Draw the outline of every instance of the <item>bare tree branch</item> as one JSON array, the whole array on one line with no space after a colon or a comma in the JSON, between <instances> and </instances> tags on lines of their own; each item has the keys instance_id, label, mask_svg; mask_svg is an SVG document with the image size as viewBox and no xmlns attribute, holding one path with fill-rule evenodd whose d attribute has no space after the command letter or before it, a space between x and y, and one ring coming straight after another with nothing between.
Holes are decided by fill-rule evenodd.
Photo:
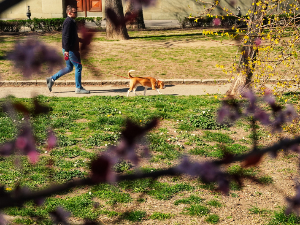
<instances>
[{"instance_id":1,"label":"bare tree branch","mask_svg":"<svg viewBox=\"0 0 300 225\"><path fill-rule=\"evenodd\" d=\"M98 184L90 178L80 179L71 181L66 183L57 185L53 185L49 188L43 190L26 193L21 191L17 192L13 191L8 193L2 193L2 197L0 197L0 209L17 206L21 206L26 202L32 200L36 200L45 198L55 194L70 190L76 187L89 186L93 186ZM228 159L216 160L210 161L214 164L219 166L236 162L241 162L246 160L250 157L256 157L261 156L267 153L273 153L275 156L277 152L282 149L287 149L292 146L300 143L300 137L289 140L285 139L269 147L264 148L260 150L253 151L253 150L245 154L233 157ZM126 175L119 175L116 180L119 182L122 181L136 180L146 178L157 178L163 176L175 176L181 174L176 166L171 168L163 169L158 171L154 171L149 173L138 173Z\"/></svg>"}]
</instances>

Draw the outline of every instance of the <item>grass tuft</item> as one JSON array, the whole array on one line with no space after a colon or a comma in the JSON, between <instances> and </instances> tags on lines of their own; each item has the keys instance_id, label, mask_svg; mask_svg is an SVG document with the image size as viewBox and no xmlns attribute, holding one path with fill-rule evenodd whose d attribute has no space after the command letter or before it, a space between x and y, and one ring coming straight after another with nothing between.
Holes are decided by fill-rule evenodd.
<instances>
[{"instance_id":1,"label":"grass tuft","mask_svg":"<svg viewBox=\"0 0 300 225\"><path fill-rule=\"evenodd\" d=\"M157 220L164 220L172 218L173 216L172 214L168 213L154 212L150 217L150 219Z\"/></svg>"},{"instance_id":2,"label":"grass tuft","mask_svg":"<svg viewBox=\"0 0 300 225\"><path fill-rule=\"evenodd\" d=\"M214 214L210 215L204 220L207 222L212 224L216 224L219 223L220 219L218 215Z\"/></svg>"},{"instance_id":3,"label":"grass tuft","mask_svg":"<svg viewBox=\"0 0 300 225\"><path fill-rule=\"evenodd\" d=\"M192 216L198 216L202 217L203 216L208 215L208 214L210 211L207 207L202 205L196 204L191 204L193 205L189 205L191 206L189 207L184 208L184 213L189 215Z\"/></svg>"}]
</instances>

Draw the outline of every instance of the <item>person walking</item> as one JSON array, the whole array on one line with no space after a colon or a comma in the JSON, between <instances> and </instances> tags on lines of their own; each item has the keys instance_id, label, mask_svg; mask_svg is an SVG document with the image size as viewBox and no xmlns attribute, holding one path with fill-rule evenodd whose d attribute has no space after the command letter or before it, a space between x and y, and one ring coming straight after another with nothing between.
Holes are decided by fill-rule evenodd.
<instances>
[{"instance_id":1,"label":"person walking","mask_svg":"<svg viewBox=\"0 0 300 225\"><path fill-rule=\"evenodd\" d=\"M55 80L59 79L62 76L72 71L75 66L75 83L76 87L75 92L77 94L88 94L91 92L84 89L81 84L81 77L82 67L79 49L79 43L82 40L78 36L76 23L74 19L77 17L77 10L75 6L68 5L66 9L67 17L63 23L62 36L62 51L65 58L66 67L51 77L47 77L46 81L50 92L52 91L52 87L54 84Z\"/></svg>"}]
</instances>

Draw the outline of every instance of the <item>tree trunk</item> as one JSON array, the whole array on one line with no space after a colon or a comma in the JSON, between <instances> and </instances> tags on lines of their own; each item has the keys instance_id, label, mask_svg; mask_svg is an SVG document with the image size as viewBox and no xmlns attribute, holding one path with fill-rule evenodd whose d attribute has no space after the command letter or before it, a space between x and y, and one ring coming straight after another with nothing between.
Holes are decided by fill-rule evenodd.
<instances>
[{"instance_id":1,"label":"tree trunk","mask_svg":"<svg viewBox=\"0 0 300 225\"><path fill-rule=\"evenodd\" d=\"M234 96L239 95L242 89L251 87L252 78L255 66L255 62L257 54L258 54L258 50L255 46L255 39L260 38L259 36L264 14L267 8L262 8L267 6L267 4L255 4L262 0L253 0L253 1L247 32L249 38L248 38L246 43L243 42L244 46L242 48L242 54L240 58L239 65L241 73L238 74L233 81L231 86L226 94L230 96Z\"/></svg>"},{"instance_id":2,"label":"tree trunk","mask_svg":"<svg viewBox=\"0 0 300 225\"><path fill-rule=\"evenodd\" d=\"M134 5L134 1L130 0L129 0L125 10L125 14L127 17L127 15L129 16L133 14L135 14L138 16L133 19L127 22L127 24L126 24L128 28L132 28L145 29L145 27L143 15L143 11L141 3L140 2L140 7L136 7L138 6Z\"/></svg>"},{"instance_id":3,"label":"tree trunk","mask_svg":"<svg viewBox=\"0 0 300 225\"><path fill-rule=\"evenodd\" d=\"M125 23L123 23L119 26L116 27L106 15L106 38L108 39L112 39L125 40L129 39L129 37ZM110 8L111 9L116 13L118 20L123 21L124 21L124 15L123 11L122 0L105 0L105 7L106 9Z\"/></svg>"}]
</instances>

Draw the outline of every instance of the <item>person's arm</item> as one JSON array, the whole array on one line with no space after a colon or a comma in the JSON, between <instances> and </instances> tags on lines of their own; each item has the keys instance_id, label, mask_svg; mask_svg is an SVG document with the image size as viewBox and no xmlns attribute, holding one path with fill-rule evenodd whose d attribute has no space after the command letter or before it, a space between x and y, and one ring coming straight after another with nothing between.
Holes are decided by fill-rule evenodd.
<instances>
[{"instance_id":1,"label":"person's arm","mask_svg":"<svg viewBox=\"0 0 300 225\"><path fill-rule=\"evenodd\" d=\"M65 55L68 56L69 56L70 44L70 33L71 25L71 21L66 21L66 23L64 25L62 35L63 43L63 47L65 50Z\"/></svg>"}]
</instances>

